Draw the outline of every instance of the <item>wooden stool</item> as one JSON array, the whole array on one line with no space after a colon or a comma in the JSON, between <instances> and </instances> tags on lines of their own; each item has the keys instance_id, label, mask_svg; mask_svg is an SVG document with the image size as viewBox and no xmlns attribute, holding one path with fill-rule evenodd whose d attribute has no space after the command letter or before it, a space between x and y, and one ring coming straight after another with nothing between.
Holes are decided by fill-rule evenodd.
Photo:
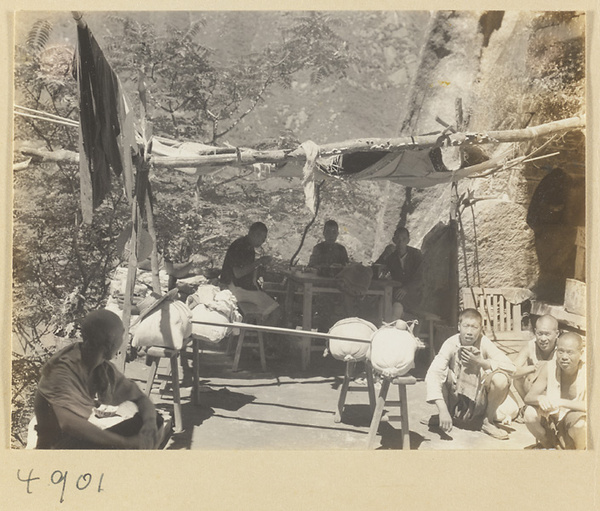
<instances>
[{"instance_id":1,"label":"wooden stool","mask_svg":"<svg viewBox=\"0 0 600 511\"><path fill-rule=\"evenodd\" d=\"M171 366L171 380L173 388L174 416L174 432L179 434L183 429L179 381L178 358L180 354L179 350L169 348L152 346L147 351L147 359L150 363L150 370L147 381L145 390L145 394L149 397L151 392L158 367L161 358L169 358Z\"/></svg>"},{"instance_id":2,"label":"wooden stool","mask_svg":"<svg viewBox=\"0 0 600 511\"><path fill-rule=\"evenodd\" d=\"M200 372L199 374L200 352L199 345L202 338L198 336L192 334L193 358L193 383L191 400L193 405L199 405L199 399L198 395L199 389L199 380Z\"/></svg>"},{"instance_id":3,"label":"wooden stool","mask_svg":"<svg viewBox=\"0 0 600 511\"><path fill-rule=\"evenodd\" d=\"M357 362L349 361L346 363L346 367L344 379L341 389L336 412L334 418L334 423L340 423L347 394L348 391L361 391L366 389L362 386L356 386L350 387L351 373ZM367 388L371 413L374 413L375 407L375 393L372 368L368 360L364 360L363 362L365 370L367 383Z\"/></svg>"},{"instance_id":4,"label":"wooden stool","mask_svg":"<svg viewBox=\"0 0 600 511\"><path fill-rule=\"evenodd\" d=\"M242 314L244 323L252 323L259 324L262 319L262 315L254 304L249 302L238 302L238 308ZM257 342L246 343L246 347L258 347L259 351L262 370L265 372L267 371L263 333L259 331L255 332L257 337ZM246 329L240 329L237 345L235 352L233 366L232 370L237 372L242 349L247 333L253 334L254 332L246 332Z\"/></svg>"},{"instance_id":5,"label":"wooden stool","mask_svg":"<svg viewBox=\"0 0 600 511\"><path fill-rule=\"evenodd\" d=\"M376 406L370 426L367 443L369 449L374 448L376 436L382 417L385 404L392 405L399 405L401 414L400 416L402 433L402 450L410 450L410 442L408 408L406 386L416 384L416 379L412 376L404 376L391 379L384 377L382 382L380 391L376 401ZM390 384L397 384L399 391L399 401L386 401L386 399ZM389 419L391 422L392 418L390 415Z\"/></svg>"}]
</instances>

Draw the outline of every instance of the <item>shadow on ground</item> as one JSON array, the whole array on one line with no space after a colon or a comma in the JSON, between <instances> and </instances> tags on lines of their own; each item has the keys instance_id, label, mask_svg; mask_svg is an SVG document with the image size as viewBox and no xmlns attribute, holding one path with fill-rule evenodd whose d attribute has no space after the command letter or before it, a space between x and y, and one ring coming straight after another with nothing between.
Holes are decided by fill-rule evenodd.
<instances>
[{"instance_id":1,"label":"shadow on ground","mask_svg":"<svg viewBox=\"0 0 600 511\"><path fill-rule=\"evenodd\" d=\"M351 383L340 423L334 420L345 369L344 362L313 352L308 370L301 371L299 354L293 352L280 360L267 360L267 371L262 373L258 352L244 350L238 371L232 372L233 354L226 352L225 346L213 345L202 350L199 363L200 383L197 406L191 403L191 372L183 371L181 394L183 431L172 436L166 447L170 450L185 449L226 450L297 450L366 449L368 433L372 415L366 386L355 380ZM436 412L435 406L426 403L424 378L429 361L427 352L419 352L412 372L418 382L407 387L411 449L428 450L469 449L522 449L532 444L532 437L521 423L506 428L510 435L510 441L496 440L479 431L468 431L454 428L449 435L420 421ZM173 401L168 360L161 360L151 396L157 407L173 415ZM402 433L399 422L394 421L380 423L375 447L382 450L402 449ZM126 374L144 388L149 370L142 357L126 365ZM386 405L384 417L395 419L399 412L398 406ZM191 360L191 348L185 355ZM362 375L358 372L355 376L360 381Z\"/></svg>"}]
</instances>

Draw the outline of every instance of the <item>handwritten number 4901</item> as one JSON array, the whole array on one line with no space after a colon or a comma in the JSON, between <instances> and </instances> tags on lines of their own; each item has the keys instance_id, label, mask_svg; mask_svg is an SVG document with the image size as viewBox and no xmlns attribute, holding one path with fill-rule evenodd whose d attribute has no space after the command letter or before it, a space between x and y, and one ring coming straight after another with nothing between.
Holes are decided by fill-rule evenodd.
<instances>
[{"instance_id":1,"label":"handwritten number 4901","mask_svg":"<svg viewBox=\"0 0 600 511\"><path fill-rule=\"evenodd\" d=\"M55 470L50 477L50 482L55 485L60 485L61 487L60 503L64 502L64 496L66 485L67 485L68 471ZM88 489L92 483L93 478L91 473L85 473L78 476L75 483L75 488L80 491ZM40 477L33 477L33 470L32 468L26 478L21 477L20 470L17 470L17 477L19 481L26 483L26 490L28 494L33 493L31 483L34 481L40 480ZM105 490L102 487L104 473L101 473L99 479L97 486L94 484L93 488L97 488L97 492L101 492Z\"/></svg>"}]
</instances>

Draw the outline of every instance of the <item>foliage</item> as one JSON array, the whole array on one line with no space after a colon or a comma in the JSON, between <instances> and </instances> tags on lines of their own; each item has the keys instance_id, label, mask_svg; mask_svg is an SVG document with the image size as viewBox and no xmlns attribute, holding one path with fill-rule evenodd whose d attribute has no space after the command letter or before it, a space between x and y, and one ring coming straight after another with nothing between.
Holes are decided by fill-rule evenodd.
<instances>
[{"instance_id":1,"label":"foliage","mask_svg":"<svg viewBox=\"0 0 600 511\"><path fill-rule=\"evenodd\" d=\"M79 182L77 165L65 163L50 164L33 162L28 168L16 172L14 177L13 240L13 326L16 355L13 368L13 414L22 414L24 403L30 403L32 393L25 388L38 380L36 371L55 348L46 341L55 335L71 337L75 334L74 322L87 311L101 306L106 298L109 274L118 261L114 242L122 227L126 210L118 182L113 182L113 190L105 204L98 209L92 226L82 225L79 207ZM72 59L72 49L48 46L51 25L46 20L34 23L24 45L17 47L15 53L15 84L18 105L77 120L76 83L60 64ZM15 131L19 140L41 140L44 150L64 149L77 150L77 131L69 126L16 116Z\"/></svg>"},{"instance_id":2,"label":"foliage","mask_svg":"<svg viewBox=\"0 0 600 511\"><path fill-rule=\"evenodd\" d=\"M34 162L26 169L15 173L13 253L13 329L16 342L13 360L13 438L22 437L31 408L34 387L42 364L54 350L53 337L71 337L76 334L75 321L87 311L100 307L105 303L111 271L119 261L114 242L130 216L118 180L113 180L113 188L104 204L97 209L91 226L82 225L79 207L78 166L64 163L50 164ZM309 15L315 21L315 28L303 20L304 26L290 31L283 42L258 52L221 62L216 60L212 51L197 41L204 20L197 20L184 29L173 27L161 32L153 25L122 17L112 20L121 28L104 48L107 57L134 100L139 71L143 70L151 83L148 88L150 104L155 106L154 132L165 136L204 138L215 142L252 112L274 84L289 84L292 74L305 69L313 70L315 82L343 71L346 62L335 35L327 30L327 18L320 15ZM77 86L71 75L72 48L65 46L49 46L53 26L46 19L33 24L24 43L15 47L15 92L18 105L74 120L78 119ZM244 229L246 218L226 215L219 222L206 204L198 212L198 202L189 191L194 189L180 179L163 182L158 178L155 188L156 219L160 248L173 260L186 260L201 247L209 254L214 250L213 264L220 265L219 255L230 242L231 230ZM71 127L16 115L15 131L19 140L41 141L44 149L78 150L77 130ZM269 199L261 200L261 206L269 207ZM255 197L258 193L254 183L251 192ZM247 195L249 189L242 187L241 195ZM302 56L302 48L311 55ZM217 203L223 198L215 195Z\"/></svg>"},{"instance_id":3,"label":"foliage","mask_svg":"<svg viewBox=\"0 0 600 511\"><path fill-rule=\"evenodd\" d=\"M184 137L215 143L227 134L267 98L271 88L276 85L289 87L295 73L308 70L312 83L318 83L327 78L343 76L351 60L346 43L329 27L332 20L323 13L314 12L304 16L294 15L292 26L281 29L281 41L270 44L262 50L220 60L213 51L199 42L200 31L207 21L202 19L194 21L184 28L169 25L164 32L153 24L140 22L127 17L112 17L118 27L108 38L107 47L115 70L130 91L136 87L139 70L150 80L149 93L155 112L153 119L157 130L165 135L177 138Z\"/></svg>"}]
</instances>

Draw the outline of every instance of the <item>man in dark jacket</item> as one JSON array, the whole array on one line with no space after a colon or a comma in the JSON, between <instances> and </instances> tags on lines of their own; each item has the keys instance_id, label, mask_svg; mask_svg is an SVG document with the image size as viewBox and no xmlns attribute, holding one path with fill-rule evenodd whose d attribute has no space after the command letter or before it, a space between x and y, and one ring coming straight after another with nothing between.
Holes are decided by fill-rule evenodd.
<instances>
[{"instance_id":1,"label":"man in dark jacket","mask_svg":"<svg viewBox=\"0 0 600 511\"><path fill-rule=\"evenodd\" d=\"M394 290L393 305L393 319L401 319L405 311L414 311L419 308L422 296L422 256L421 251L408 245L410 238L409 231L404 227L398 227L394 233L392 240L392 244L388 245L376 262L385 266L391 275L392 279L402 284Z\"/></svg>"}]
</instances>

